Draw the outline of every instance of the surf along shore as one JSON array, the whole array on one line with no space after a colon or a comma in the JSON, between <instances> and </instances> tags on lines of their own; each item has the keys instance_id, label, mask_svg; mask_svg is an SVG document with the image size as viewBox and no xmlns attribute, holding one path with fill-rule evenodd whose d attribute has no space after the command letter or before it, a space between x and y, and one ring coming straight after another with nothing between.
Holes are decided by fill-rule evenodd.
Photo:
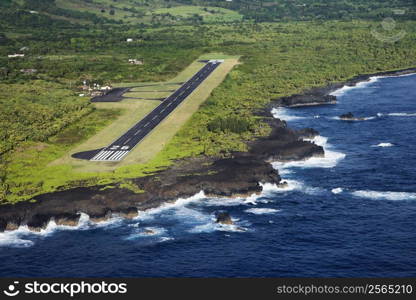
<instances>
[{"instance_id":1,"label":"surf along shore","mask_svg":"<svg viewBox=\"0 0 416 300\"><path fill-rule=\"evenodd\" d=\"M397 76L415 73L416 68L384 72L356 76L343 83L331 83L324 87L314 88L299 94L272 100L266 108L258 113L272 128L270 135L248 143L249 151L242 153L233 153L232 157L223 159L208 157L191 158L179 160L171 167L156 174L131 180L140 190L134 192L129 189L114 187L109 188L104 186L82 187L37 196L31 201L21 202L14 204L0 205L0 232L15 230L24 225L33 231L39 231L46 228L50 221L55 221L56 225L77 226L82 213L89 215L91 221L96 222L104 221L116 215L127 218L134 218L142 211L157 207L165 203L174 202L179 198L188 198L202 191L208 196L217 197L228 197L249 196L262 193L262 184L268 183L278 186L284 186L278 171L274 169L270 163L274 161L288 161L305 160L312 157L325 155L324 148L304 139L310 139L320 134L314 129L293 130L287 127L286 121L273 118L271 112L272 108L280 106L289 107L336 104L336 96L330 94L344 86L354 86L360 82L367 81L376 76Z\"/></svg>"}]
</instances>

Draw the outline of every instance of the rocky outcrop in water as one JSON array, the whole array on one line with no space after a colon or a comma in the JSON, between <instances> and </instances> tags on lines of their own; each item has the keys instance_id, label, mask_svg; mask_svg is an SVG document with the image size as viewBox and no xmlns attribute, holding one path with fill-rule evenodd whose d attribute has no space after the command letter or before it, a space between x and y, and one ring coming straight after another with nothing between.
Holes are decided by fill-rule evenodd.
<instances>
[{"instance_id":1,"label":"rocky outcrop in water","mask_svg":"<svg viewBox=\"0 0 416 300\"><path fill-rule=\"evenodd\" d=\"M362 121L366 119L364 118L356 117L352 114L354 113L349 112L349 113L344 114L339 117L341 120L348 121Z\"/></svg>"},{"instance_id":2,"label":"rocky outcrop in water","mask_svg":"<svg viewBox=\"0 0 416 300\"><path fill-rule=\"evenodd\" d=\"M219 211L218 213L217 211L215 215L216 219L216 223L222 224L225 225L234 225L234 223L231 218L231 217L228 212L224 211Z\"/></svg>"},{"instance_id":3,"label":"rocky outcrop in water","mask_svg":"<svg viewBox=\"0 0 416 300\"><path fill-rule=\"evenodd\" d=\"M296 94L288 97L284 97L274 100L274 103L279 106L290 107L314 106L318 105L322 105L335 104L337 100L335 96L329 94L328 92L333 86L325 88L314 88L307 91L301 94Z\"/></svg>"},{"instance_id":4,"label":"rocky outcrop in water","mask_svg":"<svg viewBox=\"0 0 416 300\"><path fill-rule=\"evenodd\" d=\"M253 153L257 157L268 162L279 161L291 161L304 160L312 157L324 155L324 149L321 147L309 141L305 141L304 139L310 139L320 134L315 129L303 129L298 131L288 128L286 122L279 120L273 120L271 125L273 129L271 133L268 137L259 139L252 143L251 144L250 153Z\"/></svg>"}]
</instances>

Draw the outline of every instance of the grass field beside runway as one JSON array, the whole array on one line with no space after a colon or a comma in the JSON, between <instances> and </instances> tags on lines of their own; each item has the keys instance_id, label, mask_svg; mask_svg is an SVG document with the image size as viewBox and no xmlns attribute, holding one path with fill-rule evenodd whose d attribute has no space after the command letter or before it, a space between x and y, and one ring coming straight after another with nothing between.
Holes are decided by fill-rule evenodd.
<instances>
[{"instance_id":1,"label":"grass field beside runway","mask_svg":"<svg viewBox=\"0 0 416 300\"><path fill-rule=\"evenodd\" d=\"M166 98L173 92L153 92L148 91L144 92L129 92L124 94L124 97L130 98L128 97L136 98L151 99Z\"/></svg>"},{"instance_id":2,"label":"grass field beside runway","mask_svg":"<svg viewBox=\"0 0 416 300\"><path fill-rule=\"evenodd\" d=\"M227 59L182 103L146 137L141 143L136 146L124 160L119 163L122 166L139 163L147 163L157 155L178 131L199 108L202 103L209 97L214 88L222 82L226 76L238 62L238 58L234 58L232 59Z\"/></svg>"},{"instance_id":3,"label":"grass field beside runway","mask_svg":"<svg viewBox=\"0 0 416 300\"><path fill-rule=\"evenodd\" d=\"M125 132L151 111L160 104L160 101L128 99L125 99L121 102L99 103L94 103L94 106L99 109L118 109L122 111L120 117L108 126L86 141L66 154L61 158L51 163L51 165L71 164L76 169L84 169L88 163L92 163L81 160L72 158L71 155L74 153L102 148L110 144ZM105 171L106 167L102 169ZM109 168L111 171L113 168Z\"/></svg>"}]
</instances>

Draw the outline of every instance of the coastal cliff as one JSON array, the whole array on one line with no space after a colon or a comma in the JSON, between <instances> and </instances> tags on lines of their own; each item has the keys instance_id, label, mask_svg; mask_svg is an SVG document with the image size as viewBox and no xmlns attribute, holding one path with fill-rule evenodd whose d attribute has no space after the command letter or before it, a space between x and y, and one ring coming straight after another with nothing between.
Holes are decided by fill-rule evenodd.
<instances>
[{"instance_id":1,"label":"coastal cliff","mask_svg":"<svg viewBox=\"0 0 416 300\"><path fill-rule=\"evenodd\" d=\"M415 68L400 71L377 73L354 77L345 83L330 84L322 88L315 88L300 94L275 100L266 108L260 114L272 129L270 135L248 143L249 151L244 153L234 153L230 158L215 158L209 157L189 158L178 161L171 167L156 174L131 180L142 192L134 192L128 189L118 187L108 188L104 186L83 187L41 195L35 198L33 202L25 202L0 206L0 231L14 230L23 225L27 225L32 231L38 231L46 227L52 219L59 225L76 226L82 213L88 214L93 222L103 221L115 215L130 218L136 217L140 211L157 207L165 203L172 202L179 198L184 198L192 196L202 191L208 196L219 197L228 197L245 196L262 193L262 184L267 183L278 185L282 183L278 172L269 163L273 161L285 161L304 160L316 156L321 156L325 154L323 148L311 142L303 140L318 136L318 132L312 129L295 130L288 128L286 122L278 119L274 119L270 112L272 107L281 106L293 107L297 106L331 104L336 102L336 97L329 94L345 85L353 86L374 76L402 75L416 72Z\"/></svg>"},{"instance_id":2,"label":"coastal cliff","mask_svg":"<svg viewBox=\"0 0 416 300\"><path fill-rule=\"evenodd\" d=\"M268 111L263 113L272 128L272 132L268 137L259 139L249 144L249 151L244 153L235 153L229 158L212 158L206 157L185 159L177 162L173 167L153 175L131 180L144 192L136 193L128 189L117 187L107 189L103 186L83 187L37 196L34 202L22 202L13 205L9 204L0 206L0 231L13 230L22 225L27 225L32 231L38 231L46 227L52 219L59 225L75 226L78 222L81 213L89 214L91 220L97 222L103 221L114 215L130 218L137 216L138 212L157 207L165 203L192 196L202 191L208 196L217 197L227 197L248 196L262 192L262 184L267 183L279 185L281 181L278 171L274 169L269 162L276 160L300 160L325 154L321 147L301 139L319 134L312 129L296 131L289 129L284 121L273 119Z\"/></svg>"}]
</instances>

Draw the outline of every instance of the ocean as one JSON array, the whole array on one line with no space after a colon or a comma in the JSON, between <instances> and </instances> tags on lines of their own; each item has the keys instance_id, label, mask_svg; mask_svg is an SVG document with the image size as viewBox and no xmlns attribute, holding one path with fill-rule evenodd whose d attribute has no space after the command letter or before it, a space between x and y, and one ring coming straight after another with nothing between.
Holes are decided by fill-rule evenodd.
<instances>
[{"instance_id":1,"label":"ocean","mask_svg":"<svg viewBox=\"0 0 416 300\"><path fill-rule=\"evenodd\" d=\"M325 148L326 156L299 162L274 164L288 184L287 188L279 189L271 185L265 185L263 195L234 199L207 198L202 192L189 199L180 199L175 203L142 213L134 220L113 219L105 223L91 224L84 214L77 229L51 224L42 233L31 233L23 226L16 232L0 233L0 276L75 277L400 277L415 276L416 268L416 88L416 74L398 77L375 77L354 87L345 87L335 92L338 97L338 104L294 109L274 109L272 114L287 121L289 126L295 128L313 127L321 133L313 141ZM215 223L215 211L224 210L230 213L236 225L220 225ZM350 112L365 119L361 121L341 121L338 116Z\"/></svg>"}]
</instances>

